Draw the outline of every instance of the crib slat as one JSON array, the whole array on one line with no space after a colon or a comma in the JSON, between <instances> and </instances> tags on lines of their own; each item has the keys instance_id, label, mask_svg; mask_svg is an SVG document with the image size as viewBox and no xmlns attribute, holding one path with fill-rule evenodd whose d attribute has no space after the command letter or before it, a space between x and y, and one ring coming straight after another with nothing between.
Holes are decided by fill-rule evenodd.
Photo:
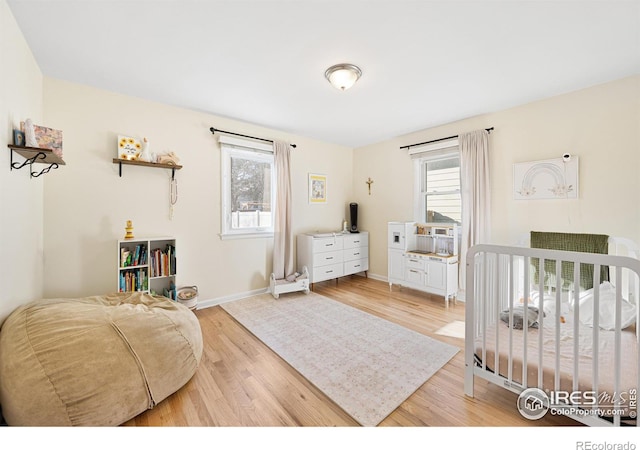
<instances>
[{"instance_id":1,"label":"crib slat","mask_svg":"<svg viewBox=\"0 0 640 450\"><path fill-rule=\"evenodd\" d=\"M615 333L614 338L615 342L614 357L614 409L619 410L621 401L620 394L621 358L621 320L622 298L622 289L621 291L622 275L621 270L616 270L616 279L615 283L616 287L615 322ZM619 426L620 422L620 416L616 413L614 416L614 425Z\"/></svg>"},{"instance_id":2,"label":"crib slat","mask_svg":"<svg viewBox=\"0 0 640 450\"><path fill-rule=\"evenodd\" d=\"M556 287L555 285L556 292L555 313L556 317L555 340L555 368L554 387L556 391L560 391L560 321L559 323L560 315L562 284L562 278L561 274L562 264L562 260L556 260L556 275L555 273L556 281Z\"/></svg>"},{"instance_id":3,"label":"crib slat","mask_svg":"<svg viewBox=\"0 0 640 450\"><path fill-rule=\"evenodd\" d=\"M579 314L579 299L580 291L579 293L580 279L580 264L574 263L574 277L573 284L574 288L573 292L574 300L574 313L573 336L579 336L580 325ZM573 339L573 380L572 387L573 391L577 391L579 388L578 380L579 380L579 339Z\"/></svg>"},{"instance_id":4,"label":"crib slat","mask_svg":"<svg viewBox=\"0 0 640 450\"><path fill-rule=\"evenodd\" d=\"M511 287L509 290L508 302L509 320L509 327L513 322L513 312L515 291L514 286L514 265L515 263L513 255L509 255L509 264L510 268L509 279L509 283ZM511 383L513 379L513 337L511 332L509 332L508 337L508 365L507 370L508 372L507 377L509 382Z\"/></svg>"},{"instance_id":5,"label":"crib slat","mask_svg":"<svg viewBox=\"0 0 640 450\"><path fill-rule=\"evenodd\" d=\"M539 319L538 340L538 388L543 389L543 354L544 356L543 347L544 321L543 307L544 297L544 282L546 275L544 267L545 267L545 258L539 258L539 277L538 292L539 296L538 301L538 315Z\"/></svg>"},{"instance_id":6,"label":"crib slat","mask_svg":"<svg viewBox=\"0 0 640 450\"><path fill-rule=\"evenodd\" d=\"M592 310L593 318L593 365L592 386L592 390L595 392L596 398L599 394L598 390L599 378L599 324L600 280L600 264L594 264L593 287L593 312Z\"/></svg>"},{"instance_id":7,"label":"crib slat","mask_svg":"<svg viewBox=\"0 0 640 450\"><path fill-rule=\"evenodd\" d=\"M522 386L526 388L528 385L528 369L527 371L528 363L528 346L527 344L528 330L526 319L523 325L523 354L522 377ZM524 260L524 310L526 313L528 306L528 299L530 295L530 273L529 269L530 265L530 257L525 255ZM513 328L510 328L510 333L512 333Z\"/></svg>"}]
</instances>

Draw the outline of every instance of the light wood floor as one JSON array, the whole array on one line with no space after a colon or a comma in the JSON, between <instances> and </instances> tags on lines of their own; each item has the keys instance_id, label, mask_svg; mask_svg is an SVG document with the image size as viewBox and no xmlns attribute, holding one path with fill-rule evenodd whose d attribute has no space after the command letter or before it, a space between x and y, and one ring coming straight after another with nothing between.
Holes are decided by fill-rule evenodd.
<instances>
[{"instance_id":1,"label":"light wood floor","mask_svg":"<svg viewBox=\"0 0 640 450\"><path fill-rule=\"evenodd\" d=\"M184 387L154 408L127 422L125 426L356 426L359 424L218 306L196 311L203 331L204 351L200 367L195 375ZM517 395L481 380L476 382L475 398L465 397L463 390L464 368L464 339L436 334L437 330L453 321L464 321L464 303L452 304L447 308L442 298L395 286L391 293L387 283L358 276L315 284L314 291L431 337L459 347L461 351L382 422L379 426L523 426L580 425L573 420L549 414L535 422L522 417L516 407Z\"/></svg>"}]
</instances>

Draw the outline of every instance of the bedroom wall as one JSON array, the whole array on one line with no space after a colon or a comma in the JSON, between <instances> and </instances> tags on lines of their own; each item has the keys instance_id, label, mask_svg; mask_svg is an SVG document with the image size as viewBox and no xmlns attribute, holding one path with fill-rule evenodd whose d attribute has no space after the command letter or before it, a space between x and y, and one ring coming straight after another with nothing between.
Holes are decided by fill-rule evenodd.
<instances>
[{"instance_id":1,"label":"bedroom wall","mask_svg":"<svg viewBox=\"0 0 640 450\"><path fill-rule=\"evenodd\" d=\"M386 229L388 221L413 221L413 179L412 164L407 152L398 147L483 128L496 127L490 136L490 163L492 198L492 242L500 244L514 244L520 235L532 230L598 233L626 237L640 243L640 190L638 173L640 163L640 76L634 76L563 95L421 131L377 144L354 149L353 197L361 204L361 228L371 231L370 266L371 276L387 279ZM513 200L513 164L561 157L566 152L579 157L579 198L560 200ZM374 180L370 197L365 182L369 176Z\"/></svg>"},{"instance_id":2,"label":"bedroom wall","mask_svg":"<svg viewBox=\"0 0 640 450\"><path fill-rule=\"evenodd\" d=\"M136 237L172 235L177 238L179 285L198 285L201 301L224 299L267 287L272 264L272 238L220 240L220 153L216 138L208 130L212 127L272 139L284 139L297 145L292 154L293 228L295 233L317 230L339 230L351 195L352 153L351 149L203 113L179 108L49 78L44 79L44 115L48 126L63 130L65 167L47 175L45 182L44 222L45 226L45 296L82 296L114 291L117 287L117 240L124 236L126 220L132 220ZM117 134L149 138L152 151L160 153L174 150L184 168L176 173L178 184L178 197L173 220L168 218L170 170L123 166L123 177L118 177L118 166L111 161L116 155ZM307 195L308 172L327 174L329 201L327 205L309 205Z\"/></svg>"},{"instance_id":3,"label":"bedroom wall","mask_svg":"<svg viewBox=\"0 0 640 450\"><path fill-rule=\"evenodd\" d=\"M0 284L2 291L0 298L0 324L18 306L43 295L43 180L39 178L30 179L28 168L10 171L10 151L5 148L0 153L0 248L2 252L0 267ZM5 0L0 1L0 143L13 143L12 130L28 117L38 124L42 121L42 74ZM24 161L18 155L14 161Z\"/></svg>"}]
</instances>

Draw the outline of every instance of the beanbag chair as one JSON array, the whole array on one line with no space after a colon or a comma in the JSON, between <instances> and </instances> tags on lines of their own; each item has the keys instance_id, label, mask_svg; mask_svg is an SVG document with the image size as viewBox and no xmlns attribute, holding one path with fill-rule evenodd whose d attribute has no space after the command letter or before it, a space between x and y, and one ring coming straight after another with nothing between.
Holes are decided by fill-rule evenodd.
<instances>
[{"instance_id":1,"label":"beanbag chair","mask_svg":"<svg viewBox=\"0 0 640 450\"><path fill-rule=\"evenodd\" d=\"M19 307L5 320L0 331L0 405L7 424L22 426L115 426L123 423L157 404L188 382L195 373L201 359L203 347L200 325L194 313L184 306L167 298L136 292L71 299L49 299L37 301Z\"/></svg>"}]
</instances>

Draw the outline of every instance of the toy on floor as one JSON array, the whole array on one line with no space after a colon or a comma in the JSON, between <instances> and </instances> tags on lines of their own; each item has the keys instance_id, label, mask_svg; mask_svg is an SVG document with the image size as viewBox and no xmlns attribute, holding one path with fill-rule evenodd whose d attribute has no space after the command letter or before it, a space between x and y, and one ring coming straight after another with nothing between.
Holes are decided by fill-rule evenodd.
<instances>
[{"instance_id":1,"label":"toy on floor","mask_svg":"<svg viewBox=\"0 0 640 450\"><path fill-rule=\"evenodd\" d=\"M269 291L273 296L274 298L278 299L280 294L286 293L303 291L306 295L310 292L309 283L309 275L307 267L304 266L301 273L296 272L295 274L290 276L285 279L276 280L274 272L271 274Z\"/></svg>"}]
</instances>

